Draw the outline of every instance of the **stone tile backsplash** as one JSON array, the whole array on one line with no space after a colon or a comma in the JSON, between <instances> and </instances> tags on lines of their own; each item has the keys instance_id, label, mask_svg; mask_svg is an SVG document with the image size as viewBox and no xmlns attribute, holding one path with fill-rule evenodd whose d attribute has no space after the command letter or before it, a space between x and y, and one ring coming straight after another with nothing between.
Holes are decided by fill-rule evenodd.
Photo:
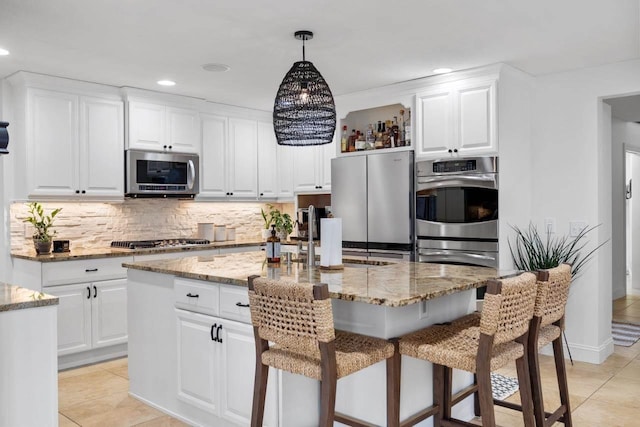
<instances>
[{"instance_id":1,"label":"stone tile backsplash","mask_svg":"<svg viewBox=\"0 0 640 427\"><path fill-rule=\"evenodd\" d=\"M260 212L261 208L268 210L266 203L239 202L235 203L219 202L202 202L167 199L126 199L122 203L74 202L42 202L47 214L57 207L63 208L55 220L53 229L57 232L54 239L70 239L71 249L91 249L108 247L112 240L124 240L164 238L196 237L198 222L210 222L236 228L236 241L260 240L263 220ZM32 247L31 237L33 230L31 225L22 221L29 214L26 203L13 203L10 210L11 226L11 250L23 249L25 246ZM294 203L274 204L272 204L293 217Z\"/></svg>"}]
</instances>

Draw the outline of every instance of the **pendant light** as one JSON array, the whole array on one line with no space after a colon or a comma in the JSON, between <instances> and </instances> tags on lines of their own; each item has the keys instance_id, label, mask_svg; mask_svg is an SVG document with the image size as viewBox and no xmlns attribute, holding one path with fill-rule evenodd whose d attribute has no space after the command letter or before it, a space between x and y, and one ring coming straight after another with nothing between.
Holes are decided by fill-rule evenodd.
<instances>
[{"instance_id":1,"label":"pendant light","mask_svg":"<svg viewBox=\"0 0 640 427\"><path fill-rule=\"evenodd\" d=\"M284 77L279 87L274 103L273 120L274 130L278 144L282 145L303 146L327 144L332 142L336 126L336 117L335 104L330 88L322 76L312 63L305 60L305 41L313 39L313 33L309 31L295 31L295 38L303 42L303 56L302 61L295 62L291 68Z\"/></svg>"}]
</instances>

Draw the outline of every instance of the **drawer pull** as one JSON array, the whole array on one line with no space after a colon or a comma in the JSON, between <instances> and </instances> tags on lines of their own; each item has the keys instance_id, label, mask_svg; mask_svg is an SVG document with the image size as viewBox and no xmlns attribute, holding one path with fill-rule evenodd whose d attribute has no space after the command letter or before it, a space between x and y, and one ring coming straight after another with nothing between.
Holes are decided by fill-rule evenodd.
<instances>
[{"instance_id":1,"label":"drawer pull","mask_svg":"<svg viewBox=\"0 0 640 427\"><path fill-rule=\"evenodd\" d=\"M222 328L222 324L218 326L216 334L216 340L220 343L224 342L223 341L221 337L218 335L220 335L220 331Z\"/></svg>"},{"instance_id":2,"label":"drawer pull","mask_svg":"<svg viewBox=\"0 0 640 427\"><path fill-rule=\"evenodd\" d=\"M91 269L85 269L85 272L97 272L98 270L98 268L95 268Z\"/></svg>"},{"instance_id":3,"label":"drawer pull","mask_svg":"<svg viewBox=\"0 0 640 427\"><path fill-rule=\"evenodd\" d=\"M243 304L242 302L236 302L236 304L235 305L239 307L243 307L248 308L250 306L247 302L247 304Z\"/></svg>"},{"instance_id":4,"label":"drawer pull","mask_svg":"<svg viewBox=\"0 0 640 427\"><path fill-rule=\"evenodd\" d=\"M190 298L199 298L199 294L194 294L188 293L186 296Z\"/></svg>"}]
</instances>

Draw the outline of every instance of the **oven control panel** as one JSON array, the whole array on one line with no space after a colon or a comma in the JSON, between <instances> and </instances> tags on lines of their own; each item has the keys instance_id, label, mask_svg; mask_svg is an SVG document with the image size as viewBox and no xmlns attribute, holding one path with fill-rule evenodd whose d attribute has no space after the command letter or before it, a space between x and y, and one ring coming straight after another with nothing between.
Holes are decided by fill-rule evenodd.
<instances>
[{"instance_id":1,"label":"oven control panel","mask_svg":"<svg viewBox=\"0 0 640 427\"><path fill-rule=\"evenodd\" d=\"M477 168L476 159L472 160L457 160L434 162L432 172L437 173L464 172L465 171L475 171Z\"/></svg>"},{"instance_id":2,"label":"oven control panel","mask_svg":"<svg viewBox=\"0 0 640 427\"><path fill-rule=\"evenodd\" d=\"M497 157L493 156L485 157L474 157L451 159L428 160L416 162L416 173L417 177L423 177L450 174L464 175L465 174L486 174L497 173Z\"/></svg>"}]
</instances>

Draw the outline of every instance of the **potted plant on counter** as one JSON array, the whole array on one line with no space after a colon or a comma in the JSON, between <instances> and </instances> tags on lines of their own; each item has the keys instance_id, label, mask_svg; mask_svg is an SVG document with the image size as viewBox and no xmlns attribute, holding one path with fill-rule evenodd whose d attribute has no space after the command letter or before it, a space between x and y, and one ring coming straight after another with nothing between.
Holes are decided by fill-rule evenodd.
<instances>
[{"instance_id":1,"label":"potted plant on counter","mask_svg":"<svg viewBox=\"0 0 640 427\"><path fill-rule=\"evenodd\" d=\"M49 215L45 214L44 209L40 203L36 202L28 203L30 217L25 218L23 222L28 222L32 224L35 229L33 236L34 246L37 254L47 254L51 252L52 243L52 239L56 232L51 230L55 216L63 209L61 208L54 209Z\"/></svg>"},{"instance_id":2,"label":"potted plant on counter","mask_svg":"<svg viewBox=\"0 0 640 427\"><path fill-rule=\"evenodd\" d=\"M270 226L274 225L278 236L281 240L286 240L287 236L293 231L293 222L290 215L282 212L271 204L267 205L269 209L268 213L261 209L261 212L265 228L262 232L262 237L266 240L271 234Z\"/></svg>"}]
</instances>

